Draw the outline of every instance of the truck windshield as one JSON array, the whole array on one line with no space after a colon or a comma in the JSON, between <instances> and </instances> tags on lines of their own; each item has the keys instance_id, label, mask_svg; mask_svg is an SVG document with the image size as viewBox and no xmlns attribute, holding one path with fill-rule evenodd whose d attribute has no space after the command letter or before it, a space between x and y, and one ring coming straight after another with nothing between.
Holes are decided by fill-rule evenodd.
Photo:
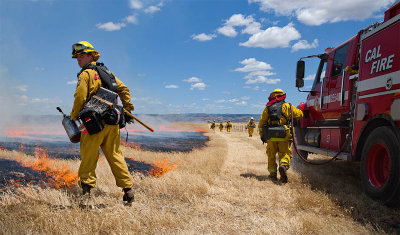
<instances>
[{"instance_id":1,"label":"truck windshield","mask_svg":"<svg viewBox=\"0 0 400 235\"><path fill-rule=\"evenodd\" d=\"M326 69L327 61L326 59L321 59L318 69L318 70L315 76L314 82L312 88L312 90L315 90L316 86L318 83L322 83L325 77L325 73Z\"/></svg>"}]
</instances>

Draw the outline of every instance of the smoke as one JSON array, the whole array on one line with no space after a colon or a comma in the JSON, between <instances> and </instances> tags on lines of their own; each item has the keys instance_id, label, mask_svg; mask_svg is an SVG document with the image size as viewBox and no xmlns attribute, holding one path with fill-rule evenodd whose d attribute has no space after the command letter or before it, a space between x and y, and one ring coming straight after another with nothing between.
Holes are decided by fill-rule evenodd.
<instances>
[{"instance_id":1,"label":"smoke","mask_svg":"<svg viewBox=\"0 0 400 235\"><path fill-rule=\"evenodd\" d=\"M18 114L19 110L17 106L14 101L17 94L12 92L14 87L15 87L13 78L8 74L8 68L0 64L0 105L1 109L0 122L0 134L4 132L4 127L15 124L15 118Z\"/></svg>"}]
</instances>

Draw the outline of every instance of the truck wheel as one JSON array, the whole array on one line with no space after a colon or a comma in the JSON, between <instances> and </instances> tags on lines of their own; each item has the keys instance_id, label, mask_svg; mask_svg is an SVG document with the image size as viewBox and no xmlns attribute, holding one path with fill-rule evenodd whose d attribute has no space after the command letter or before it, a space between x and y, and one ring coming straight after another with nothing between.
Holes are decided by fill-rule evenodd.
<instances>
[{"instance_id":1,"label":"truck wheel","mask_svg":"<svg viewBox=\"0 0 400 235\"><path fill-rule=\"evenodd\" d=\"M360 171L361 175L361 180L365 193L372 198L380 201L389 206L400 206L400 146L399 141L391 128L383 126L384 127L379 127L374 130L367 139L362 152L361 167Z\"/></svg>"}]
</instances>

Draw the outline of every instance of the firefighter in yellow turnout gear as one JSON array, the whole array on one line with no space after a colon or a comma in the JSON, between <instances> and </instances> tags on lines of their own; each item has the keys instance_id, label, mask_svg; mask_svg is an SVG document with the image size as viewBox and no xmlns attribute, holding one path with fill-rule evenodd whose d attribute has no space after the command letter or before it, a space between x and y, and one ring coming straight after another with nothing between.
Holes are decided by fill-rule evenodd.
<instances>
[{"instance_id":1,"label":"firefighter in yellow turnout gear","mask_svg":"<svg viewBox=\"0 0 400 235\"><path fill-rule=\"evenodd\" d=\"M219 125L220 132L222 132L224 127L224 126L222 121Z\"/></svg>"},{"instance_id":2,"label":"firefighter in yellow turnout gear","mask_svg":"<svg viewBox=\"0 0 400 235\"><path fill-rule=\"evenodd\" d=\"M95 187L96 183L96 176L95 171L99 155L100 146L110 166L116 182L117 186L123 188L124 193L123 200L129 202L134 201L133 189L132 191L133 182L120 146L120 134L119 125L106 125L103 120L104 129L95 134L90 135L83 126L80 141L81 163L78 172L79 180L79 184L82 188L83 194L90 193L91 188ZM96 70L92 69L84 69L79 75L76 90L74 96L75 98L71 114L71 120L77 120L80 112L83 108L86 101L96 94L97 90L102 86L102 82ZM85 41L82 41L73 45L72 58L77 58L78 65L82 68L90 64L95 64L100 55L91 44ZM122 102L124 108L129 111L133 111L134 107L131 102L131 97L129 89L121 81L115 77L115 81L118 87L117 92Z\"/></svg>"},{"instance_id":3,"label":"firefighter in yellow turnout gear","mask_svg":"<svg viewBox=\"0 0 400 235\"><path fill-rule=\"evenodd\" d=\"M216 126L216 121L215 120L211 123L210 130L211 128L214 133Z\"/></svg>"},{"instance_id":4,"label":"firefighter in yellow turnout gear","mask_svg":"<svg viewBox=\"0 0 400 235\"><path fill-rule=\"evenodd\" d=\"M285 102L286 94L280 89L276 89L269 95L269 100L261 116L258 126L260 136L263 136L263 126L266 124L271 127L276 126L283 126L284 129L282 138L275 138L273 137L267 140L267 147L266 151L268 158L268 170L270 174L270 178L273 180L277 180L277 172L276 153L279 157L279 167L278 169L283 183L287 183L287 178L286 171L289 169L292 156L291 145L293 138L289 128L288 123L291 119L291 108L293 111L293 115L296 120L303 117L302 111ZM277 112L274 112L275 108Z\"/></svg>"},{"instance_id":5,"label":"firefighter in yellow turnout gear","mask_svg":"<svg viewBox=\"0 0 400 235\"><path fill-rule=\"evenodd\" d=\"M227 132L231 132L232 124L230 120L228 120L228 123L227 121L226 126Z\"/></svg>"},{"instance_id":6,"label":"firefighter in yellow turnout gear","mask_svg":"<svg viewBox=\"0 0 400 235\"><path fill-rule=\"evenodd\" d=\"M247 126L249 137L252 137L254 130L254 129L256 126L256 124L253 117L250 117L252 118L248 121Z\"/></svg>"}]
</instances>

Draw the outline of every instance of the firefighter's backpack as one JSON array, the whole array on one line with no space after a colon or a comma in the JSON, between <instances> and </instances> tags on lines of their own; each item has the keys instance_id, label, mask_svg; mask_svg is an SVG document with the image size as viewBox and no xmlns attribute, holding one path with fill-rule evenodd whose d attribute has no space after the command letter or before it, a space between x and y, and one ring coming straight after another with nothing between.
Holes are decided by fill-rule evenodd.
<instances>
[{"instance_id":1,"label":"firefighter's backpack","mask_svg":"<svg viewBox=\"0 0 400 235\"><path fill-rule=\"evenodd\" d=\"M268 140L274 140L278 141L281 140L281 141L285 139L286 135L286 130L285 128L280 122L281 117L283 117L287 120L286 116L282 114L282 106L284 103L284 101L280 101L268 106L268 111L269 117L267 123L262 126L262 141L265 142ZM273 123L275 124L270 124Z\"/></svg>"},{"instance_id":2,"label":"firefighter's backpack","mask_svg":"<svg viewBox=\"0 0 400 235\"><path fill-rule=\"evenodd\" d=\"M118 96L117 92L118 88L115 77L107 68L103 63L96 63L96 65L92 64L89 64L83 67L81 71L78 73L78 77L85 69L92 69L96 71L101 79L102 87L97 91L96 96L107 101L112 103L114 107L104 106L99 102L91 97L85 104L84 109L79 113L79 118L82 122L87 130L89 134L95 134L99 132L104 128L102 121L109 125L115 125L119 124L119 127L122 128L126 125L124 114L122 106L117 104L117 100Z\"/></svg>"}]
</instances>

